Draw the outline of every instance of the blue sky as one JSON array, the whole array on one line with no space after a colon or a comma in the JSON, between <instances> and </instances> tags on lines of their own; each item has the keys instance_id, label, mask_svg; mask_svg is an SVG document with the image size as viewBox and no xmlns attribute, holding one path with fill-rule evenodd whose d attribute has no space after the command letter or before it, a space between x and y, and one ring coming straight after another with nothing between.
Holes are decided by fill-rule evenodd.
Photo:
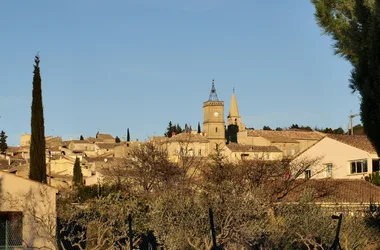
<instances>
[{"instance_id":1,"label":"blue sky","mask_svg":"<svg viewBox=\"0 0 380 250\"><path fill-rule=\"evenodd\" d=\"M234 1L222 0L80 0L53 1L49 0L28 1L14 0L0 2L1 59L0 64L1 83L0 98L0 127L9 135L8 142L12 145L18 145L20 133L30 133L30 112L34 56L40 50L46 135L62 136L66 139L95 135L97 131L122 136L129 127L132 139L145 140L150 136L163 134L170 120L181 125L189 123L195 128L198 121L202 122L202 102L208 99L212 79L214 78L219 99L224 100L227 112L232 91L234 86L243 122L250 127L261 128L265 125L283 127L296 123L310 126L347 128L349 111L359 111L359 97L350 93L348 82L351 65L334 54L330 37L321 35L321 29L315 24L313 6L309 1L245 0Z\"/></svg>"}]
</instances>

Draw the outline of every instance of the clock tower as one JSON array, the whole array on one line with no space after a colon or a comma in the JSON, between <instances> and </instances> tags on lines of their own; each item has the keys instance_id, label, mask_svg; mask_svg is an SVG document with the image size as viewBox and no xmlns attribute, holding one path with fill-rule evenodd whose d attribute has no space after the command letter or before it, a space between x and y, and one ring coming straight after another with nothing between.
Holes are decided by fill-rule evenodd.
<instances>
[{"instance_id":1,"label":"clock tower","mask_svg":"<svg viewBox=\"0 0 380 250\"><path fill-rule=\"evenodd\" d=\"M216 149L217 147L221 147L225 146L226 139L225 138L225 133L224 110L224 102L218 100L218 98L213 79L211 91L209 96L209 100L203 103L204 120L203 123L203 131L206 137L210 143L210 154L212 151L212 149Z\"/></svg>"}]
</instances>

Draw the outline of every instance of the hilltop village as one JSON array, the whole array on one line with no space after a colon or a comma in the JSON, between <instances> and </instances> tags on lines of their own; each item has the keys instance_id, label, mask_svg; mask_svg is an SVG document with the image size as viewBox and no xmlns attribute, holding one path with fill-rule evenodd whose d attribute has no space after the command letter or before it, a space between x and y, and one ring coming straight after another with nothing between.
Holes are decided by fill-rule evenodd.
<instances>
[{"instance_id":1,"label":"hilltop village","mask_svg":"<svg viewBox=\"0 0 380 250\"><path fill-rule=\"evenodd\" d=\"M205 159L217 151L221 153L225 159L231 162L259 159L269 161L281 160L285 158L295 161L307 157L323 157L317 165L305 170L303 178L365 179L370 174L379 170L379 158L367 137L362 135L341 135L327 134L316 131L310 131L291 129L280 131L247 129L239 112L236 94L232 93L229 110L226 118L224 102L218 98L215 86L213 81L208 100L203 103L203 128L201 132L194 130L187 130L178 134L173 133L171 137L159 136L154 136L145 142L133 141L118 141L110 134L98 132L95 136L76 140L63 141L61 137L46 136L46 157L48 178L51 185L57 187L69 187L72 183L74 161L79 158L82 172L84 185L92 185L102 182L102 169L122 163L129 156L132 149L146 143L158 143L164 145L171 160L178 161L180 156L185 150L187 155ZM5 154L0 156L0 166L1 170L27 178L29 173L28 161L29 163L30 134L25 134L20 136L20 145L16 147L9 147Z\"/></svg>"},{"instance_id":2,"label":"hilltop village","mask_svg":"<svg viewBox=\"0 0 380 250\"><path fill-rule=\"evenodd\" d=\"M275 249L285 249L284 244L293 249L303 249L302 245L319 246L320 235L328 234L324 239L325 245L330 243L336 224L330 218L330 214L345 213L345 227L342 234L360 233L345 242L353 245L360 239L373 246L378 242L378 234L363 223L373 203L380 204L380 180L373 177L379 174L379 158L367 137L363 135L340 135L300 129L274 130L254 130L246 127L240 114L236 94L232 93L230 106L226 117L224 103L219 98L213 81L208 99L203 104L203 129L192 130L188 127L182 132L169 131L163 136L154 136L143 142L126 140L99 131L94 137L65 141L60 137L45 136L46 184L30 179L31 143L31 134L22 134L18 147L9 147L4 154L0 154L0 179L3 203L0 209L0 226L8 228L1 239L7 245L51 249L62 249L56 244L64 244L68 250L80 244L81 249L112 249L107 245L126 246L126 239L133 236L134 242L130 241L130 249L150 249L146 245L158 247L157 238L170 249L179 249L188 244L196 249L210 249L209 229L204 229L212 215L211 209L215 209L218 232L234 229L239 237L227 236L228 244L244 246L248 244L270 244ZM137 234L130 236L132 219ZM307 243L299 235L309 237ZM79 233L73 229L73 225L78 226ZM310 203L304 203L305 196Z\"/></svg>"}]
</instances>

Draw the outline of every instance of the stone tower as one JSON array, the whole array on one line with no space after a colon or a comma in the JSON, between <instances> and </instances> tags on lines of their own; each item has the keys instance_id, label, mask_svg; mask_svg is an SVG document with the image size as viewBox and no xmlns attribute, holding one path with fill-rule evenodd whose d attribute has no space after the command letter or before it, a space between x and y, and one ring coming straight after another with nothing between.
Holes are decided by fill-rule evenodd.
<instances>
[{"instance_id":1,"label":"stone tower","mask_svg":"<svg viewBox=\"0 0 380 250\"><path fill-rule=\"evenodd\" d=\"M218 98L213 79L211 91L209 96L209 100L203 103L204 120L203 123L203 131L206 137L210 142L210 154L212 151L212 149L216 149L219 146L224 147L226 141L225 136L224 108L224 102L218 100Z\"/></svg>"},{"instance_id":2,"label":"stone tower","mask_svg":"<svg viewBox=\"0 0 380 250\"><path fill-rule=\"evenodd\" d=\"M245 125L242 123L238 108L237 101L235 93L235 90L233 90L233 91L230 103L229 116L228 114L227 120L228 126L233 125L237 125L238 129L238 131L244 131L245 129Z\"/></svg>"}]
</instances>

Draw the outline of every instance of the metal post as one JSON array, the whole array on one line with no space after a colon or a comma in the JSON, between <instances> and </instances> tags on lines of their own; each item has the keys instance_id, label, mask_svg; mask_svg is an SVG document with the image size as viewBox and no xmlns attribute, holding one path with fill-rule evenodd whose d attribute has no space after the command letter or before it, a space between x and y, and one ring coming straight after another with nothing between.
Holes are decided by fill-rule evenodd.
<instances>
[{"instance_id":1,"label":"metal post","mask_svg":"<svg viewBox=\"0 0 380 250\"><path fill-rule=\"evenodd\" d=\"M213 246L212 249L215 250L217 249L216 239L214 223L213 214L212 208L209 208L209 212L210 226L212 237Z\"/></svg>"},{"instance_id":2,"label":"metal post","mask_svg":"<svg viewBox=\"0 0 380 250\"><path fill-rule=\"evenodd\" d=\"M132 218L130 213L128 216L128 222L129 230L129 234L128 232L129 238L130 250L133 250L133 237L132 222Z\"/></svg>"},{"instance_id":3,"label":"metal post","mask_svg":"<svg viewBox=\"0 0 380 250\"><path fill-rule=\"evenodd\" d=\"M9 238L9 229L8 220L6 220L5 223L5 249L8 250L9 248L8 249L9 245L8 246L9 242L8 244Z\"/></svg>"},{"instance_id":4,"label":"metal post","mask_svg":"<svg viewBox=\"0 0 380 250\"><path fill-rule=\"evenodd\" d=\"M340 245L339 237L341 225L342 223L342 214L341 214L338 216L333 215L332 218L333 219L338 219L338 224L336 232L336 235L333 243L331 247L330 246L330 250L337 250L339 245L340 250L341 249L342 249Z\"/></svg>"},{"instance_id":5,"label":"metal post","mask_svg":"<svg viewBox=\"0 0 380 250\"><path fill-rule=\"evenodd\" d=\"M51 152L49 149L49 184L51 187Z\"/></svg>"}]
</instances>

